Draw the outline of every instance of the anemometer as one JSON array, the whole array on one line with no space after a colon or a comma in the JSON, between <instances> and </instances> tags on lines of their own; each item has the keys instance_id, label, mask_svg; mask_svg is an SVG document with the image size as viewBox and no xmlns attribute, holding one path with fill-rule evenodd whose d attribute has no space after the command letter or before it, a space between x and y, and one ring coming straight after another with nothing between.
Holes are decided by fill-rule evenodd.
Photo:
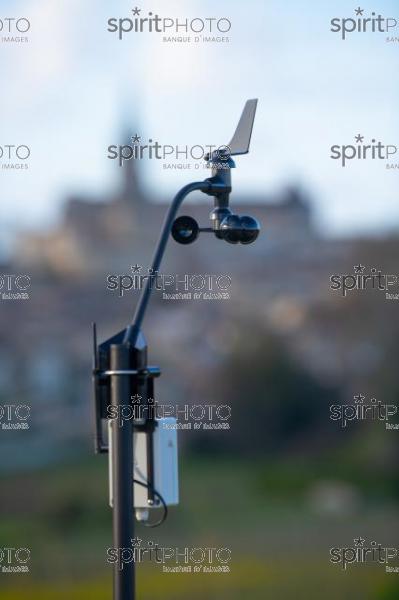
<instances>
[{"instance_id":1,"label":"anemometer","mask_svg":"<svg viewBox=\"0 0 399 600\"><path fill-rule=\"evenodd\" d=\"M201 233L213 233L217 239L233 244L251 244L258 236L261 227L254 217L236 215L229 209L229 198L231 191L231 169L236 166L232 157L248 153L257 104L257 99L247 101L230 144L212 152L205 157L211 170L211 178L188 184L178 192L168 210L153 259L151 274L140 294L131 325L98 345L95 323L93 327L93 367L95 434L95 452L109 454L109 499L113 514L113 544L116 549L130 548L134 537L134 517L148 526L156 526L165 520L169 506L178 504L178 477L177 430L174 417L157 418L153 410L140 410L154 404L154 382L162 374L158 367L147 365L147 343L141 330L152 287L152 278L158 273L170 233L176 242L185 245L194 242ZM210 214L210 227L203 228L190 216L175 217L183 201L192 191L200 191L214 198L214 207ZM134 561L121 567L116 563L114 567L114 600L133 600L135 596L135 576ZM152 515L162 509L162 516L154 522Z\"/></svg>"}]
</instances>

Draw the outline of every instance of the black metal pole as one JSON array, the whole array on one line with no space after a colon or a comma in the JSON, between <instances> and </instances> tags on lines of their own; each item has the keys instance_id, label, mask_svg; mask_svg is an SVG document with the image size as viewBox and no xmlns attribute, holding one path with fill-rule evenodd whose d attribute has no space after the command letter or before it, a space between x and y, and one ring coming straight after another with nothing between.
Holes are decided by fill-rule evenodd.
<instances>
[{"instance_id":1,"label":"black metal pole","mask_svg":"<svg viewBox=\"0 0 399 600\"><path fill-rule=\"evenodd\" d=\"M129 419L121 422L116 418L112 425L112 467L113 479L112 483L113 495L113 547L119 550L132 547L132 539L134 535L134 515L133 456L133 422ZM117 374L118 371L125 371L131 369L130 350L128 345L124 344L111 345L110 352L110 370L117 372L111 375L111 404L120 412L120 406L130 404L130 384L131 378L126 374ZM135 600L135 562L121 564L116 563L114 567L114 600Z\"/></svg>"}]
</instances>

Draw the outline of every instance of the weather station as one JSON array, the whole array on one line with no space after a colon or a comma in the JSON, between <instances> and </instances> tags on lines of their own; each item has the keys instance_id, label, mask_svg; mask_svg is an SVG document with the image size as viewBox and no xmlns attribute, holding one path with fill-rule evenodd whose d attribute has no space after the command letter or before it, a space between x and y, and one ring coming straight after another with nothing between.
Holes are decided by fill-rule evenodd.
<instances>
[{"instance_id":1,"label":"weather station","mask_svg":"<svg viewBox=\"0 0 399 600\"><path fill-rule=\"evenodd\" d=\"M151 273L141 291L131 324L104 342L98 344L96 327L93 323L93 367L95 434L95 452L109 454L109 501L113 514L113 548L130 548L134 537L135 519L144 525L152 527L159 525L165 520L169 506L177 505L179 500L178 477L177 428L173 427L176 421L172 417L158 418L151 408L155 399L155 381L161 374L159 367L148 365L148 350L142 327L152 290L151 277L157 277L170 235L178 244L187 245L195 241L201 233L212 233L217 240L235 244L251 244L259 236L260 226L254 217L234 215L229 206L231 188L231 169L235 167L233 156L248 154L257 104L257 99L247 100L231 143L205 156L212 175L203 181L189 183L178 192L168 210L152 262ZM200 191L214 199L214 206L210 214L210 226L201 228L191 216L176 216L184 200L193 191ZM114 565L114 600L133 600L135 596L135 564L133 560L120 568L119 564Z\"/></svg>"}]
</instances>

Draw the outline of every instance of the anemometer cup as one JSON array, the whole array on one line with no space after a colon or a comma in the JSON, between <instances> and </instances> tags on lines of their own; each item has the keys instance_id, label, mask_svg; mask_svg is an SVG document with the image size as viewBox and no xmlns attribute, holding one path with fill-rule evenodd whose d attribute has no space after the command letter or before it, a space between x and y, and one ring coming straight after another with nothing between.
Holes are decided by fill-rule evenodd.
<instances>
[{"instance_id":1,"label":"anemometer cup","mask_svg":"<svg viewBox=\"0 0 399 600\"><path fill-rule=\"evenodd\" d=\"M250 216L245 215L240 217L241 225L240 243L246 245L253 243L257 239L260 232L260 225L258 221L254 218Z\"/></svg>"},{"instance_id":2,"label":"anemometer cup","mask_svg":"<svg viewBox=\"0 0 399 600\"><path fill-rule=\"evenodd\" d=\"M242 216L231 214L222 221L220 226L219 237L227 242L231 244L236 244L240 243L246 245L253 243L257 238L261 227L255 218L248 216Z\"/></svg>"},{"instance_id":3,"label":"anemometer cup","mask_svg":"<svg viewBox=\"0 0 399 600\"><path fill-rule=\"evenodd\" d=\"M224 219L221 224L219 233L221 238L222 239L231 244L236 244L240 242L241 238L241 221L238 215L231 214Z\"/></svg>"},{"instance_id":4,"label":"anemometer cup","mask_svg":"<svg viewBox=\"0 0 399 600\"><path fill-rule=\"evenodd\" d=\"M172 226L171 233L174 240L178 243L185 245L193 243L197 238L199 234L199 228L198 224L195 219L189 216L179 216L174 222Z\"/></svg>"}]
</instances>

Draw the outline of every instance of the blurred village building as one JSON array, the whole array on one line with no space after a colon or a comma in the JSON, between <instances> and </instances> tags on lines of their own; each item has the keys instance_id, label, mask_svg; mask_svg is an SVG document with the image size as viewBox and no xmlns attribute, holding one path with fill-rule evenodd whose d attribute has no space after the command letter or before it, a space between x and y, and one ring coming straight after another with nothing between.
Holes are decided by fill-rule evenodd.
<instances>
[{"instance_id":1,"label":"blurred village building","mask_svg":"<svg viewBox=\"0 0 399 600\"><path fill-rule=\"evenodd\" d=\"M148 262L167 208L165 199L152 200L141 186L138 162L132 160L125 163L121 170L121 183L119 189L109 196L98 198L76 196L67 199L63 218L59 227L50 234L24 234L19 239L15 259L19 265L31 270L65 277L96 277L108 268L119 270L139 254ZM292 244L307 243L316 238L311 218L311 211L306 198L298 188L286 188L278 198L255 197L242 200L237 192L232 194L232 207L256 216L262 224L262 234L256 245L256 255L262 255L281 250L287 254ZM208 197L198 193L194 204L189 201L182 207L181 214L189 213L208 226L208 215L212 207ZM199 243L195 245L195 256L206 254L210 244ZM236 268L247 267L245 254L241 253ZM183 254L180 248L179 256Z\"/></svg>"},{"instance_id":2,"label":"blurred village building","mask_svg":"<svg viewBox=\"0 0 399 600\"><path fill-rule=\"evenodd\" d=\"M340 318L339 307L354 305L331 292L329 278L333 273L350 272L360 259L356 240L327 239L319 235L313 221L311 205L302 190L290 187L273 199L262 195L244 199L233 190L231 205L237 213L254 215L262 223L262 232L256 243L250 246L233 246L204 233L192 246L180 246L170 240L162 271L174 274L228 274L232 281L229 300L164 300L159 293L153 301L145 327L148 338L157 342L151 345L152 359L166 367L168 375L162 382L162 397L165 402L179 403L185 399L198 404L208 393L212 373L228 356L235 337L243 335L247 323L255 323L259 334L269 331L281 338L299 362L322 382L348 385L348 372L353 375L351 383L382 360L377 340L373 347ZM147 270L167 207L165 198L150 199L142 184L137 163L132 160L122 167L120 188L109 196L98 198L75 196L66 201L64 215L56 229L49 233L24 233L19 236L12 261L8 268L10 272L29 273L32 280L29 301L1 304L0 394L2 401L25 402L33 407L31 429L23 435L31 436L31 452L26 453L17 442L21 432L1 434L3 444L11 444L13 464L39 463L56 457L89 440L91 403L90 375L91 355L90 323L98 320L101 340L126 325L137 297L137 291L131 291L122 298L107 288L108 274L131 274L131 265L140 264ZM207 227L211 204L208 197L199 194L182 208L179 214L190 214ZM178 389L175 376L183 366L189 389Z\"/></svg>"}]
</instances>

